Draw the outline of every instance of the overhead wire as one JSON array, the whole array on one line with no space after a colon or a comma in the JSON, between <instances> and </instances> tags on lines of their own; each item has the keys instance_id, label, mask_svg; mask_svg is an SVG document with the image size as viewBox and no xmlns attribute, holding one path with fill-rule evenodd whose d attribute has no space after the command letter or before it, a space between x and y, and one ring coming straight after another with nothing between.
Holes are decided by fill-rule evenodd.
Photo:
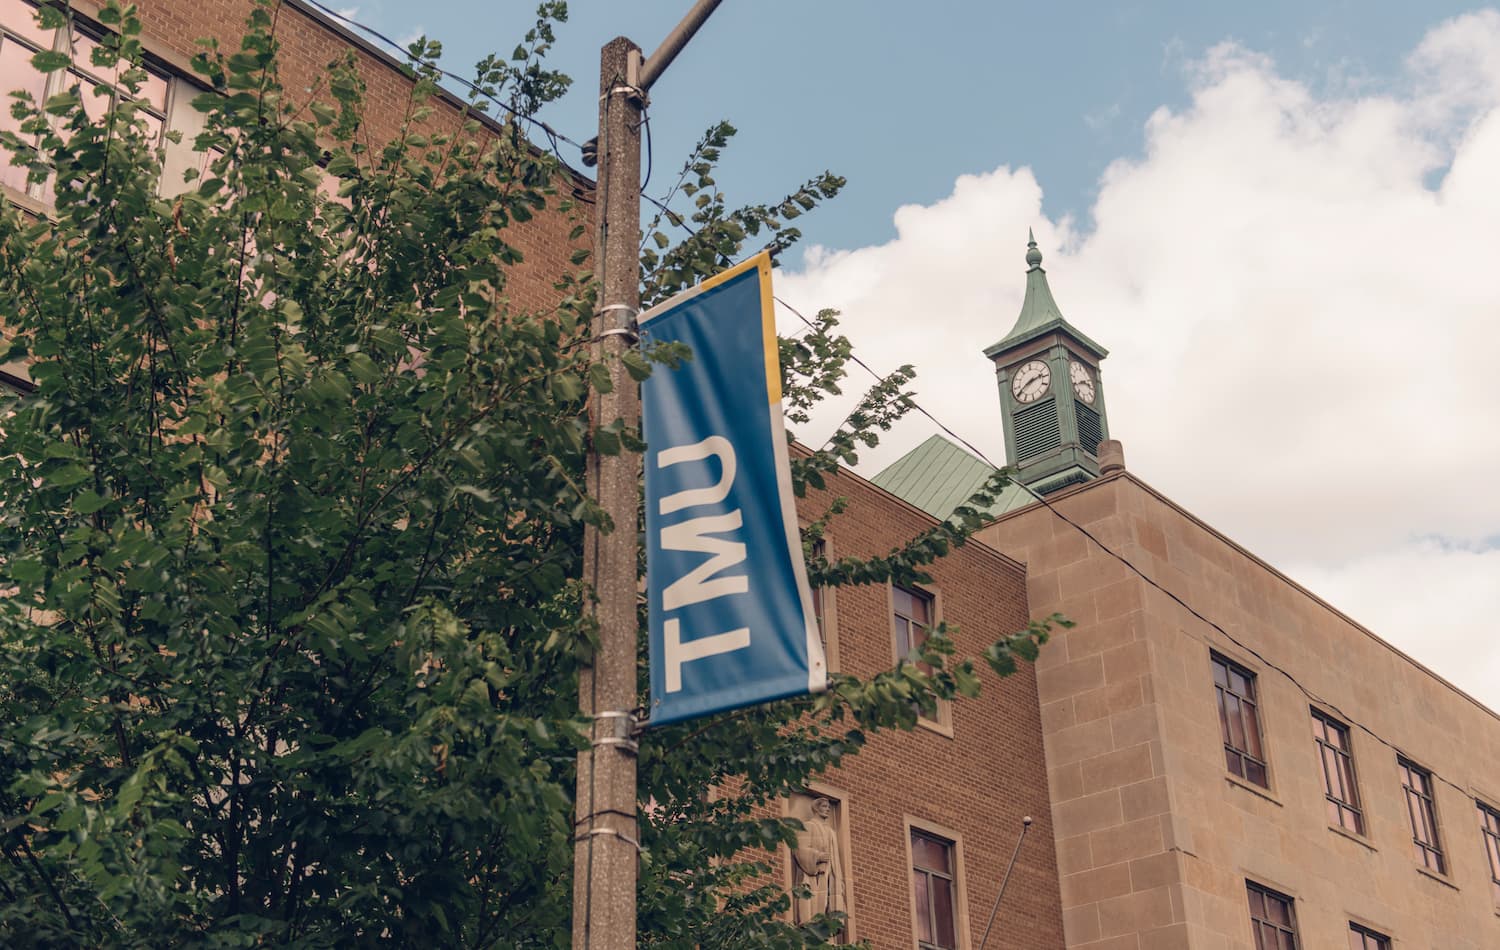
<instances>
[{"instance_id":1,"label":"overhead wire","mask_svg":"<svg viewBox=\"0 0 1500 950\"><path fill-rule=\"evenodd\" d=\"M564 142L583 153L583 145L555 129L547 123L517 109L468 79L441 67L434 61L415 56L406 47L378 30L326 5L318 0L302 0L329 17L369 36L413 63L432 70L445 78L457 83L473 95L488 101L504 110L516 119L528 123L542 133L551 146L554 153L560 161L567 162L556 143Z\"/></svg>"}]
</instances>

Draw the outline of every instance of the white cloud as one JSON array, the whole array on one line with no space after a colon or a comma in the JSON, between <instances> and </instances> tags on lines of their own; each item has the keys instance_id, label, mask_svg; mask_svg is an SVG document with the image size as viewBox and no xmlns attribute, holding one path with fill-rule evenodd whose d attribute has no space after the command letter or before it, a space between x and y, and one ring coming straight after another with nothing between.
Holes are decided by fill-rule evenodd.
<instances>
[{"instance_id":1,"label":"white cloud","mask_svg":"<svg viewBox=\"0 0 1500 950\"><path fill-rule=\"evenodd\" d=\"M1042 190L1031 170L1005 167L958 179L950 196L931 205L899 208L893 242L846 252L810 251L802 271L779 277L779 293L800 308L837 307L862 356L882 371L910 361L920 370L919 401L998 461L1004 452L993 372L979 351L1005 333L1020 307L1025 230L1034 225L1054 292L1067 318L1113 352L1103 367L1112 433L1123 441L1132 470L1275 564L1296 564L1299 578L1381 634L1500 708L1500 644L1484 628L1500 611L1499 555L1473 546L1500 535L1500 494L1490 484L1500 465L1500 392L1494 358L1500 335L1500 13L1489 11L1450 20L1427 33L1389 94L1319 93L1280 74L1271 59L1230 43L1209 50L1187 70L1192 102L1179 112L1161 108L1147 122L1144 154L1112 163L1102 177L1091 232L1045 215ZM862 467L871 474L926 436L932 428L910 421ZM1455 608L1469 619L1440 636L1409 634L1416 618ZM1409 606L1391 594L1396 575L1404 592L1434 592Z\"/></svg>"}]
</instances>

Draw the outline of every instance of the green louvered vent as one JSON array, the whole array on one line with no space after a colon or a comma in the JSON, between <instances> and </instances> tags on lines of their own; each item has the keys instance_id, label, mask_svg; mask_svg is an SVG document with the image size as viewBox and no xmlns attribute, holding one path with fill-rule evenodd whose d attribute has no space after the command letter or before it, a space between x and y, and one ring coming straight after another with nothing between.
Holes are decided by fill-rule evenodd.
<instances>
[{"instance_id":1,"label":"green louvered vent","mask_svg":"<svg viewBox=\"0 0 1500 950\"><path fill-rule=\"evenodd\" d=\"M1049 399L1020 410L1014 414L1014 426L1017 462L1022 462L1059 446L1060 440L1059 422L1053 400Z\"/></svg>"},{"instance_id":2,"label":"green louvered vent","mask_svg":"<svg viewBox=\"0 0 1500 950\"><path fill-rule=\"evenodd\" d=\"M1100 416L1095 410L1080 402L1075 402L1075 412L1080 444L1085 451L1092 455L1097 455L1098 446L1102 438Z\"/></svg>"}]
</instances>

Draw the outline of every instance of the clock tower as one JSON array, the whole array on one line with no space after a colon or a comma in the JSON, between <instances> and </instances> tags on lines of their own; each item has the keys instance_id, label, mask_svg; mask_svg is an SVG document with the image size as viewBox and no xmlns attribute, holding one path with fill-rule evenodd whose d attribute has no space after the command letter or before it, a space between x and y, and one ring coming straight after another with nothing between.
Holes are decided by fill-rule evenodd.
<instances>
[{"instance_id":1,"label":"clock tower","mask_svg":"<svg viewBox=\"0 0 1500 950\"><path fill-rule=\"evenodd\" d=\"M1025 294L1019 317L1006 336L983 351L996 367L1008 463L1014 468L1017 480L1043 495L1099 476L1098 447L1109 435L1099 364L1108 352L1065 320L1052 296L1034 236L1030 236L1025 260L1028 265Z\"/></svg>"}]
</instances>

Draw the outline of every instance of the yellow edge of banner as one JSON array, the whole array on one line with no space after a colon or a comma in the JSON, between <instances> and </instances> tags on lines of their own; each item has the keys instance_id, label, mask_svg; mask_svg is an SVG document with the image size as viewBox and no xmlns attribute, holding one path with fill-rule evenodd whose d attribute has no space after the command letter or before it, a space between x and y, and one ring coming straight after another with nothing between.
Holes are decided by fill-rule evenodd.
<instances>
[{"instance_id":1,"label":"yellow edge of banner","mask_svg":"<svg viewBox=\"0 0 1500 950\"><path fill-rule=\"evenodd\" d=\"M774 301L771 283L772 262L769 252L763 251L744 261L701 282L695 289L696 293L708 291L741 275L753 267L759 271L762 333L769 404L778 405L782 397L779 364L779 351L775 329Z\"/></svg>"}]
</instances>

